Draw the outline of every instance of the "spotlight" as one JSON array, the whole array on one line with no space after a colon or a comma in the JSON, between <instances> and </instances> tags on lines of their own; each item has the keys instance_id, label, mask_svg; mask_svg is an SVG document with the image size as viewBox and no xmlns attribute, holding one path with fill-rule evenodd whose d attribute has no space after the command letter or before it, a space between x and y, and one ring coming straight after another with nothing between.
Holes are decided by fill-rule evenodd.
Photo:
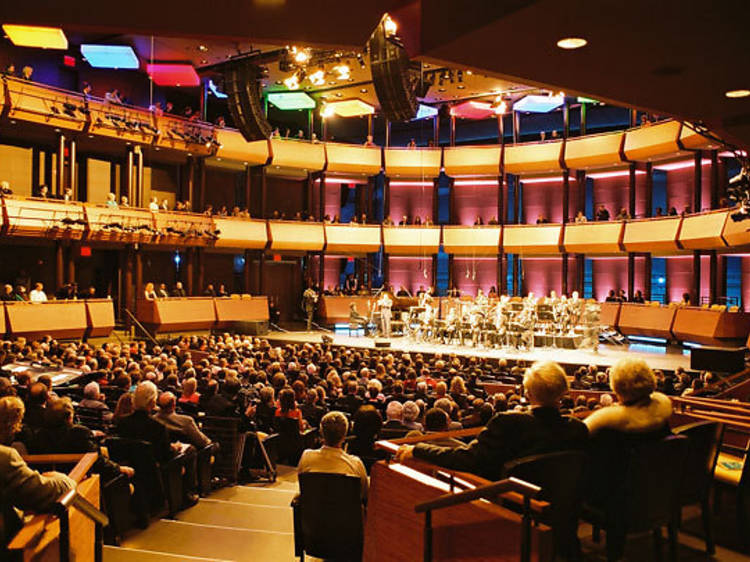
<instances>
[{"instance_id":1,"label":"spotlight","mask_svg":"<svg viewBox=\"0 0 750 562\"><path fill-rule=\"evenodd\" d=\"M396 34L397 30L397 25L391 18L388 14L386 14L383 21L384 28L386 36L392 36Z\"/></svg>"},{"instance_id":2,"label":"spotlight","mask_svg":"<svg viewBox=\"0 0 750 562\"><path fill-rule=\"evenodd\" d=\"M346 80L350 78L351 71L349 66L343 64L334 67L333 70L337 72L338 80Z\"/></svg>"},{"instance_id":3,"label":"spotlight","mask_svg":"<svg viewBox=\"0 0 750 562\"><path fill-rule=\"evenodd\" d=\"M309 75L309 81L315 86L321 86L325 84L325 72L322 68Z\"/></svg>"},{"instance_id":4,"label":"spotlight","mask_svg":"<svg viewBox=\"0 0 750 562\"><path fill-rule=\"evenodd\" d=\"M557 41L557 46L562 49L571 50L581 48L587 45L587 40L581 37L566 37L568 38L563 38Z\"/></svg>"},{"instance_id":5,"label":"spotlight","mask_svg":"<svg viewBox=\"0 0 750 562\"><path fill-rule=\"evenodd\" d=\"M735 90L731 90L724 93L727 98L739 98L746 97L750 96L750 90L746 89L739 89Z\"/></svg>"},{"instance_id":6,"label":"spotlight","mask_svg":"<svg viewBox=\"0 0 750 562\"><path fill-rule=\"evenodd\" d=\"M329 105L324 105L321 110L320 113L321 117L325 119L333 116L335 112L334 107L333 107Z\"/></svg>"},{"instance_id":7,"label":"spotlight","mask_svg":"<svg viewBox=\"0 0 750 562\"><path fill-rule=\"evenodd\" d=\"M304 64L308 62L310 58L309 50L305 49L298 49L295 45L291 49L291 53L294 61L298 64Z\"/></svg>"},{"instance_id":8,"label":"spotlight","mask_svg":"<svg viewBox=\"0 0 750 562\"><path fill-rule=\"evenodd\" d=\"M284 85L290 90L295 90L299 89L300 85L300 81L298 73L295 73L287 78L283 81Z\"/></svg>"},{"instance_id":9,"label":"spotlight","mask_svg":"<svg viewBox=\"0 0 750 562\"><path fill-rule=\"evenodd\" d=\"M356 58L358 62L360 65L360 67L364 69L366 66L364 59L361 53L356 54Z\"/></svg>"}]
</instances>

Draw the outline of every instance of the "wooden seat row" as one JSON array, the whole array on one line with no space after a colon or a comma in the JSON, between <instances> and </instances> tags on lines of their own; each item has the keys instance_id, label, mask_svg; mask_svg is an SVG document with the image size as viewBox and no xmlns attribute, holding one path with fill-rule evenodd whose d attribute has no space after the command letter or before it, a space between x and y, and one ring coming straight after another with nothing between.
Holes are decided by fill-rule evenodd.
<instances>
[{"instance_id":1,"label":"wooden seat row","mask_svg":"<svg viewBox=\"0 0 750 562\"><path fill-rule=\"evenodd\" d=\"M300 175L322 171L338 174L374 175L383 170L390 177L435 178L444 170L450 177L497 176L502 172L519 175L553 173L569 169L599 169L616 167L632 161L651 161L666 160L688 155L690 150L719 148L710 139L695 132L690 125L674 121L666 121L628 130L573 138L512 145L470 146L413 149L372 147L334 143L319 143L278 138L247 142L238 130L215 127L207 123L188 121L173 115L160 115L142 108L111 104L101 99L32 82L6 77L3 81L4 95L0 97L0 108L12 119L75 133L84 133L132 143L153 145L199 155L209 155L250 165L268 166L268 173Z\"/></svg>"},{"instance_id":2,"label":"wooden seat row","mask_svg":"<svg viewBox=\"0 0 750 562\"><path fill-rule=\"evenodd\" d=\"M6 334L13 337L23 337L35 339L48 335L56 339L80 339L86 337L108 337L115 326L114 303L109 299L90 299L88 300L72 300L50 301L43 303L15 302L2 302L2 314L0 314L0 334Z\"/></svg>"},{"instance_id":3,"label":"wooden seat row","mask_svg":"<svg viewBox=\"0 0 750 562\"><path fill-rule=\"evenodd\" d=\"M242 298L223 298L201 297L169 298L150 300L138 300L136 310L136 318L152 333L203 331L214 329L241 329L244 323L263 323L269 320L268 298L243 295Z\"/></svg>"},{"instance_id":4,"label":"wooden seat row","mask_svg":"<svg viewBox=\"0 0 750 562\"><path fill-rule=\"evenodd\" d=\"M35 198L24 199L9 197L3 199L0 232L4 236L80 240L96 243L136 243L166 246L203 246L231 249L267 249L281 253L325 252L336 255L362 255L378 251L382 245L386 253L396 255L429 255L437 253L441 245L446 253L467 256L492 256L501 253L529 255L571 253L583 253L592 255L645 252L661 255L691 251L744 247L750 245L750 235L743 223L732 220L732 210L724 209L691 215L622 221L531 225L475 226L394 226L333 224L312 222L261 220L166 211L154 212L137 208L122 208Z\"/></svg>"}]
</instances>

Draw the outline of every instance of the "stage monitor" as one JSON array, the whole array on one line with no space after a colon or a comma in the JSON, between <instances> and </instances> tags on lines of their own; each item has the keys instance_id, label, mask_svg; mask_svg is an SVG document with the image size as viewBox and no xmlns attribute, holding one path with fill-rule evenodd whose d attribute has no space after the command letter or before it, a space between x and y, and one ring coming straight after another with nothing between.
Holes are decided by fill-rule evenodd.
<instances>
[{"instance_id":1,"label":"stage monitor","mask_svg":"<svg viewBox=\"0 0 750 562\"><path fill-rule=\"evenodd\" d=\"M706 347L699 347L691 349L691 357L690 368L694 370L702 370L725 373L736 373L745 369L745 358L746 348L728 348Z\"/></svg>"},{"instance_id":2,"label":"stage monitor","mask_svg":"<svg viewBox=\"0 0 750 562\"><path fill-rule=\"evenodd\" d=\"M266 118L261 99L261 81L263 73L261 67L246 59L229 62L224 69L225 91L228 96L228 106L236 127L239 129L245 139L250 142L267 138L271 135L272 128Z\"/></svg>"},{"instance_id":3,"label":"stage monitor","mask_svg":"<svg viewBox=\"0 0 750 562\"><path fill-rule=\"evenodd\" d=\"M373 84L379 102L382 115L389 121L402 122L411 120L416 117L418 109L417 92L421 82L421 65L410 61L405 49L396 36L386 34L385 18L379 24L369 39L367 45L369 54Z\"/></svg>"}]
</instances>

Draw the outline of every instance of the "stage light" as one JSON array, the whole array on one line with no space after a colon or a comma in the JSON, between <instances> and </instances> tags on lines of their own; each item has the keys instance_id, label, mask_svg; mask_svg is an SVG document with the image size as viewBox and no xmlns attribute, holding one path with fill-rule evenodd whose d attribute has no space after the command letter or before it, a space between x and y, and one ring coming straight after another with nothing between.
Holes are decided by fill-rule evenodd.
<instances>
[{"instance_id":1,"label":"stage light","mask_svg":"<svg viewBox=\"0 0 750 562\"><path fill-rule=\"evenodd\" d=\"M493 107L495 114L500 115L505 114L507 111L507 104L505 100L501 100L498 104L493 104Z\"/></svg>"},{"instance_id":2,"label":"stage light","mask_svg":"<svg viewBox=\"0 0 750 562\"><path fill-rule=\"evenodd\" d=\"M326 108L341 117L352 117L373 114L375 110L375 107L357 98L333 102L327 104Z\"/></svg>"},{"instance_id":3,"label":"stage light","mask_svg":"<svg viewBox=\"0 0 750 562\"><path fill-rule=\"evenodd\" d=\"M589 103L596 104L600 103L599 101L592 98L590 98L582 96L578 96L577 98L577 102L580 103Z\"/></svg>"},{"instance_id":4,"label":"stage light","mask_svg":"<svg viewBox=\"0 0 750 562\"><path fill-rule=\"evenodd\" d=\"M325 84L325 72L323 69L319 69L308 76L310 83L315 86L321 86Z\"/></svg>"},{"instance_id":5,"label":"stage light","mask_svg":"<svg viewBox=\"0 0 750 562\"><path fill-rule=\"evenodd\" d=\"M298 49L295 45L291 49L291 53L294 60L297 64L304 64L308 62L310 58L309 50L305 49Z\"/></svg>"},{"instance_id":6,"label":"stage light","mask_svg":"<svg viewBox=\"0 0 750 562\"><path fill-rule=\"evenodd\" d=\"M304 92L277 92L268 94L268 101L280 110L285 110L314 109L316 104L314 99Z\"/></svg>"},{"instance_id":7,"label":"stage light","mask_svg":"<svg viewBox=\"0 0 750 562\"><path fill-rule=\"evenodd\" d=\"M320 113L321 117L325 119L331 117L335 114L334 108L330 105L324 105L321 110Z\"/></svg>"},{"instance_id":8,"label":"stage light","mask_svg":"<svg viewBox=\"0 0 750 562\"><path fill-rule=\"evenodd\" d=\"M192 65L186 64L147 64L147 73L153 79L154 83L160 86L198 86L200 83L200 79Z\"/></svg>"},{"instance_id":9,"label":"stage light","mask_svg":"<svg viewBox=\"0 0 750 562\"><path fill-rule=\"evenodd\" d=\"M218 90L218 88L215 84L212 79L209 79L208 83L208 87L211 92L214 95L219 99L224 99L228 97L228 95Z\"/></svg>"},{"instance_id":10,"label":"stage light","mask_svg":"<svg viewBox=\"0 0 750 562\"><path fill-rule=\"evenodd\" d=\"M386 14L383 21L384 28L386 36L394 36L397 32L398 26L388 14Z\"/></svg>"},{"instance_id":11,"label":"stage light","mask_svg":"<svg viewBox=\"0 0 750 562\"><path fill-rule=\"evenodd\" d=\"M80 47L81 52L91 66L97 68L130 69L139 69L139 61L132 47L120 45L106 45L82 44Z\"/></svg>"},{"instance_id":12,"label":"stage light","mask_svg":"<svg viewBox=\"0 0 750 562\"><path fill-rule=\"evenodd\" d=\"M557 46L562 49L568 50L572 50L576 49L581 48L587 45L587 40L581 37L566 37L568 38L563 38L557 41Z\"/></svg>"},{"instance_id":13,"label":"stage light","mask_svg":"<svg viewBox=\"0 0 750 562\"><path fill-rule=\"evenodd\" d=\"M3 31L14 45L24 47L30 47L50 49L60 49L64 50L68 48L68 41L62 29L60 28L20 25L2 24Z\"/></svg>"},{"instance_id":14,"label":"stage light","mask_svg":"<svg viewBox=\"0 0 750 562\"><path fill-rule=\"evenodd\" d=\"M555 109L564 103L564 98L560 96L528 95L514 104L514 110L519 111L538 113L546 113Z\"/></svg>"},{"instance_id":15,"label":"stage light","mask_svg":"<svg viewBox=\"0 0 750 562\"><path fill-rule=\"evenodd\" d=\"M350 78L351 71L349 66L344 64L333 67L333 70L337 72L338 80L346 80Z\"/></svg>"},{"instance_id":16,"label":"stage light","mask_svg":"<svg viewBox=\"0 0 750 562\"><path fill-rule=\"evenodd\" d=\"M746 89L737 89L735 90L730 90L725 93L725 97L734 99L746 97L750 96L750 90Z\"/></svg>"},{"instance_id":17,"label":"stage light","mask_svg":"<svg viewBox=\"0 0 750 562\"><path fill-rule=\"evenodd\" d=\"M283 80L284 85L286 86L288 90L295 90L299 89L300 85L299 77L297 73L296 73Z\"/></svg>"}]
</instances>

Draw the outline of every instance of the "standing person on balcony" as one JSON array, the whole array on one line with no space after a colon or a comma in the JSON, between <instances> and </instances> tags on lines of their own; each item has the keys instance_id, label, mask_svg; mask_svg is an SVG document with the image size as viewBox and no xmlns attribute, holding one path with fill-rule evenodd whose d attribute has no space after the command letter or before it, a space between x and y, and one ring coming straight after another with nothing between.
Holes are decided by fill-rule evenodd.
<instances>
[{"instance_id":1,"label":"standing person on balcony","mask_svg":"<svg viewBox=\"0 0 750 562\"><path fill-rule=\"evenodd\" d=\"M157 197L152 197L151 201L149 204L149 210L152 212L159 212L160 208L159 204L158 199Z\"/></svg>"}]
</instances>

